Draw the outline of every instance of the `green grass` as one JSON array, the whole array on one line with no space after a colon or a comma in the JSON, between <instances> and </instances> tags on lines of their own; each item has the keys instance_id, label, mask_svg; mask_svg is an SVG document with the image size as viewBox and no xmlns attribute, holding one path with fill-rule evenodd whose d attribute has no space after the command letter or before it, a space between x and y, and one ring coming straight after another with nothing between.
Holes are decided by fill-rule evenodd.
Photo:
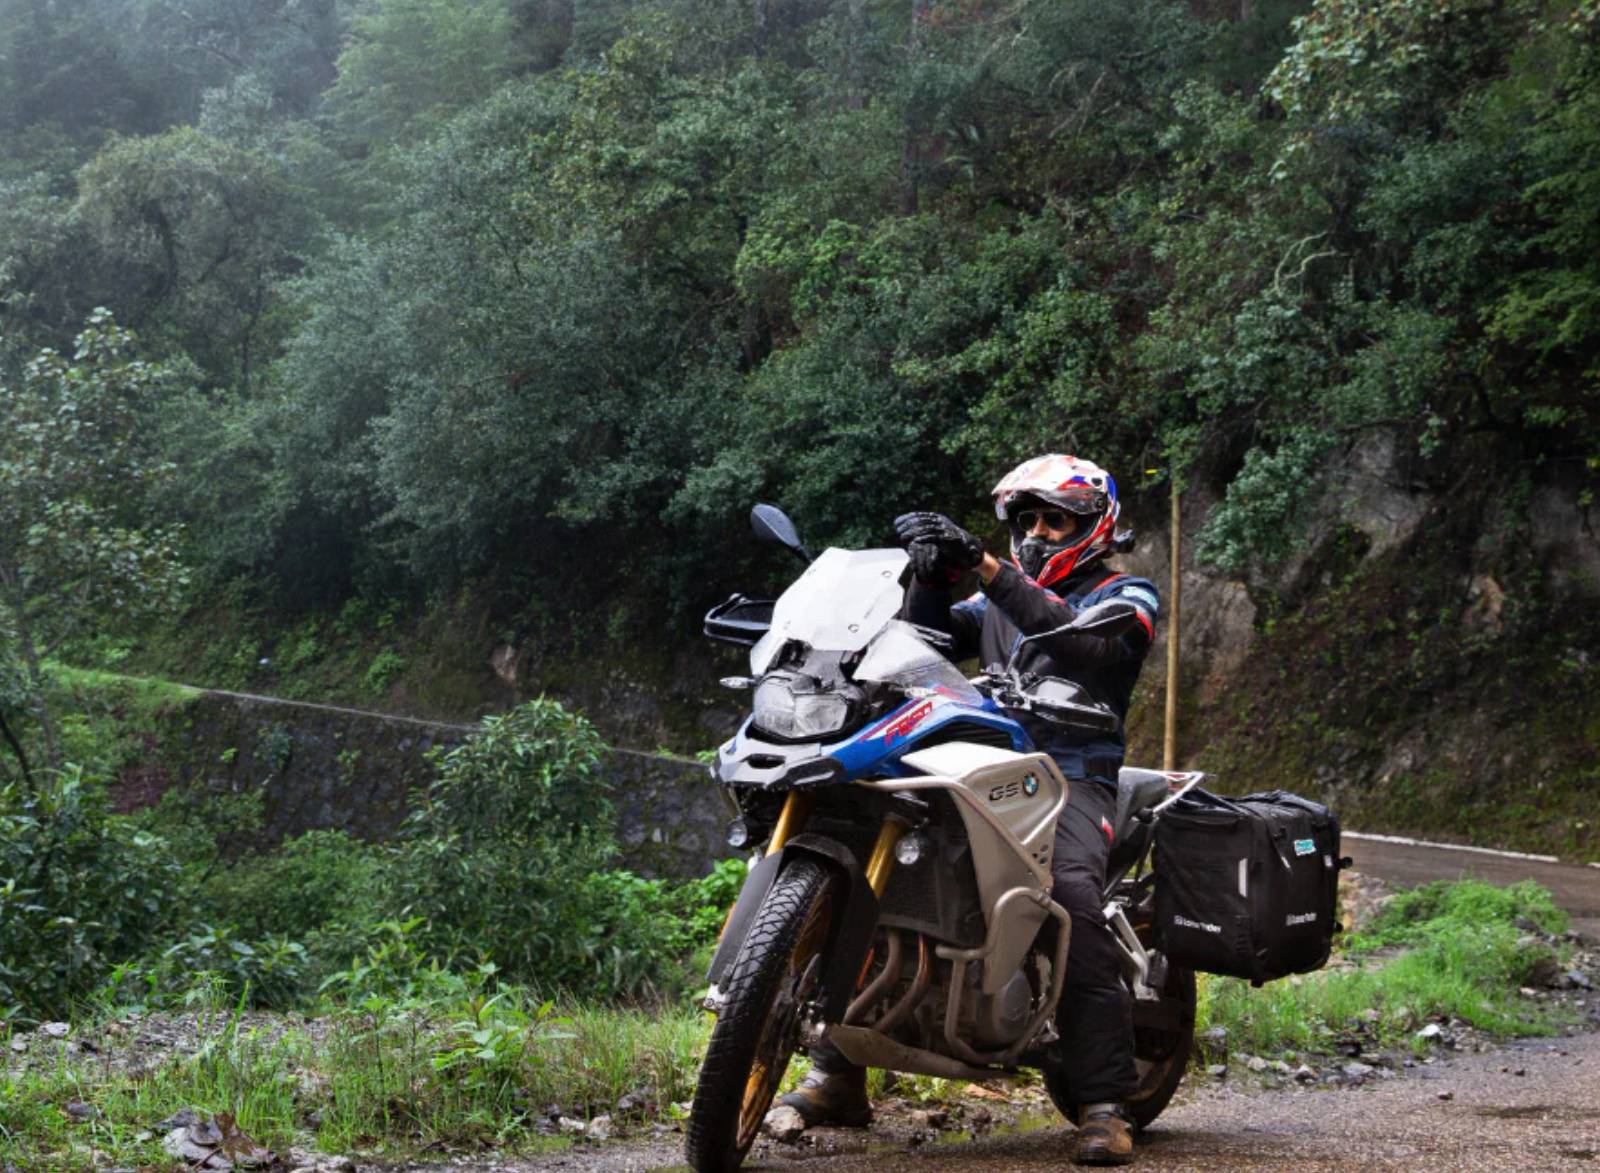
<instances>
[{"instance_id":1,"label":"green grass","mask_svg":"<svg viewBox=\"0 0 1600 1173\"><path fill-rule=\"evenodd\" d=\"M45 671L62 690L111 691L133 705L155 709L186 701L202 694L200 689L153 677L132 676L104 669L76 667L48 660L44 665Z\"/></svg>"},{"instance_id":2,"label":"green grass","mask_svg":"<svg viewBox=\"0 0 1600 1173\"><path fill-rule=\"evenodd\" d=\"M336 1010L319 1021L319 1030L266 1031L231 1013L211 1018L205 1046L133 1077L99 1057L58 1053L47 1065L0 1077L0 1159L30 1170L79 1170L114 1164L169 1168L155 1124L185 1106L233 1113L243 1131L280 1152L292 1145L327 1152L375 1151L405 1154L431 1144L549 1147L533 1126L550 1104L580 1118L611 1111L624 1094L634 1093L644 1112L669 1115L691 1092L710 1020L684 1007L641 1009L579 1004L560 1007L509 988L491 996L476 995L449 1005L369 1003ZM61 1109L75 1099L97 1109L94 1120L75 1122Z\"/></svg>"},{"instance_id":3,"label":"green grass","mask_svg":"<svg viewBox=\"0 0 1600 1173\"><path fill-rule=\"evenodd\" d=\"M1231 1047L1261 1054L1330 1051L1339 1037L1357 1029L1375 1045L1421 1047L1412 1037L1421 1024L1432 1016L1458 1016L1494 1036L1545 1035L1557 1029L1560 1015L1518 994L1533 967L1554 951L1541 941L1531 940L1512 921L1521 915L1550 933L1566 928L1567 920L1545 889L1530 881L1503 889L1476 880L1426 885L1393 898L1370 928L1344 942L1343 964L1314 974L1286 978L1257 989L1233 978L1202 978L1199 1028L1225 1027Z\"/></svg>"}]
</instances>

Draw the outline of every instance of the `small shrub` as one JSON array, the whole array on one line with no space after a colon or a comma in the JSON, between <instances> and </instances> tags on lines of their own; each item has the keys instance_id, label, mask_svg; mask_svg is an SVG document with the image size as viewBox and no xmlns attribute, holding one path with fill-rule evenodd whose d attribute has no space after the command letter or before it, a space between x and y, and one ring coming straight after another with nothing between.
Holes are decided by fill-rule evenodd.
<instances>
[{"instance_id":1,"label":"small shrub","mask_svg":"<svg viewBox=\"0 0 1600 1173\"><path fill-rule=\"evenodd\" d=\"M315 830L288 841L277 851L244 856L227 865L219 864L201 884L194 900L203 916L216 923L232 924L248 937L284 936L300 939L336 923L356 924L377 919L385 861L385 850L335 830Z\"/></svg>"},{"instance_id":2,"label":"small shrub","mask_svg":"<svg viewBox=\"0 0 1600 1173\"><path fill-rule=\"evenodd\" d=\"M294 748L294 736L288 727L281 723L272 723L263 728L258 739L257 751L260 759L270 764L273 770L280 772L286 768L293 754Z\"/></svg>"},{"instance_id":3,"label":"small shrub","mask_svg":"<svg viewBox=\"0 0 1600 1173\"><path fill-rule=\"evenodd\" d=\"M483 731L438 758L439 776L413 809L393 874L395 886L390 905L425 917L427 947L450 958L490 958L513 979L601 994L629 993L677 984L676 968L703 929L689 916L702 890L605 870L615 854L609 784L602 768L604 747L592 725L543 697L498 718L485 719Z\"/></svg>"},{"instance_id":4,"label":"small shrub","mask_svg":"<svg viewBox=\"0 0 1600 1173\"><path fill-rule=\"evenodd\" d=\"M392 648L384 648L375 655L364 674L364 684L367 691L375 695L385 693L395 678L407 668L407 659Z\"/></svg>"},{"instance_id":5,"label":"small shrub","mask_svg":"<svg viewBox=\"0 0 1600 1173\"><path fill-rule=\"evenodd\" d=\"M20 1018L64 1014L74 999L90 992L115 963L138 954L158 937L178 899L181 882L180 868L166 841L106 812L101 784L74 765L57 772L36 772L37 790L10 783L0 785L0 1011L10 1006Z\"/></svg>"},{"instance_id":6,"label":"small shrub","mask_svg":"<svg viewBox=\"0 0 1600 1173\"><path fill-rule=\"evenodd\" d=\"M1353 949L1362 950L1388 944L1416 942L1461 927L1497 925L1509 927L1519 917L1532 921L1544 932L1553 933L1566 929L1570 919L1555 903L1549 890L1529 879L1505 888L1475 880L1455 882L1435 881L1393 896L1369 929L1350 944Z\"/></svg>"},{"instance_id":7,"label":"small shrub","mask_svg":"<svg viewBox=\"0 0 1600 1173\"><path fill-rule=\"evenodd\" d=\"M200 924L181 940L164 951L155 965L149 985L169 993L180 995L194 988L198 975L206 975L210 987L221 999L257 1007L283 1008L294 1004L301 994L306 970L306 949L299 943L279 934L252 941L228 927Z\"/></svg>"},{"instance_id":8,"label":"small shrub","mask_svg":"<svg viewBox=\"0 0 1600 1173\"><path fill-rule=\"evenodd\" d=\"M326 649L317 635L317 623L311 623L288 642L281 655L280 669L292 673L312 665L324 656Z\"/></svg>"}]
</instances>

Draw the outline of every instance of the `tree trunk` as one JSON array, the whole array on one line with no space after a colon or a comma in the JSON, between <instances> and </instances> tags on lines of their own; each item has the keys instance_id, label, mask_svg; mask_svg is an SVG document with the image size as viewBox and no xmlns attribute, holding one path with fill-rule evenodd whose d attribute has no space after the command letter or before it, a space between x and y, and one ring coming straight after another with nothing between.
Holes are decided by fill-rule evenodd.
<instances>
[{"instance_id":1,"label":"tree trunk","mask_svg":"<svg viewBox=\"0 0 1600 1173\"><path fill-rule=\"evenodd\" d=\"M46 696L41 666L27 611L25 594L20 575L7 557L0 553L0 584L4 590L3 604L9 610L28 678L29 700L39 721L45 744L46 762L51 768L59 768L61 761L60 745Z\"/></svg>"},{"instance_id":2,"label":"tree trunk","mask_svg":"<svg viewBox=\"0 0 1600 1173\"><path fill-rule=\"evenodd\" d=\"M5 719L4 714L0 712L0 732L18 762L25 791L30 797L37 793L32 777L28 761L23 747Z\"/></svg>"},{"instance_id":3,"label":"tree trunk","mask_svg":"<svg viewBox=\"0 0 1600 1173\"><path fill-rule=\"evenodd\" d=\"M923 153L922 133L916 124L919 113L908 109L905 120L905 137L901 163L901 176L900 211L903 215L912 215L918 210L918 189L921 176ZM912 0L909 49L911 58L921 56L924 38L924 30L929 0Z\"/></svg>"}]
</instances>

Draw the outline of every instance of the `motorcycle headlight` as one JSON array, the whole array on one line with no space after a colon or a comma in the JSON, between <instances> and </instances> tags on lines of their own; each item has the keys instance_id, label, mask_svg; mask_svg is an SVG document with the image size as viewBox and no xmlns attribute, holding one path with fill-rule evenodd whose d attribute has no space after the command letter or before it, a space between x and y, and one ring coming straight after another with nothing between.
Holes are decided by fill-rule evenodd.
<instances>
[{"instance_id":1,"label":"motorcycle headlight","mask_svg":"<svg viewBox=\"0 0 1600 1173\"><path fill-rule=\"evenodd\" d=\"M753 704L753 723L760 732L787 741L815 740L844 730L851 722L854 708L851 695L836 691L796 691L797 678L786 675L772 675L764 679L756 688Z\"/></svg>"}]
</instances>

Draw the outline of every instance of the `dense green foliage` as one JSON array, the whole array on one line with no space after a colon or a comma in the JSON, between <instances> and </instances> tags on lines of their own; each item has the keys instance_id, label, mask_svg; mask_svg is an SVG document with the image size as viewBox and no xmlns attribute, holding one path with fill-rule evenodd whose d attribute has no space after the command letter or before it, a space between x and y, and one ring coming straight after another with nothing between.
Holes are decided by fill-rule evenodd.
<instances>
[{"instance_id":1,"label":"dense green foliage","mask_svg":"<svg viewBox=\"0 0 1600 1173\"><path fill-rule=\"evenodd\" d=\"M743 878L743 863L733 859L697 882L653 880L615 869L614 817L597 734L585 720L542 698L485 721L481 732L436 759L438 778L417 800L401 840L373 845L334 831L311 832L274 850L260 849L260 793L213 793L202 787L174 789L154 808L129 817L107 811L102 780L77 767L36 771L34 786L0 786L0 1019L61 1016L93 995L121 1004L162 1004L209 983L211 995L254 1006L307 1005L321 992L350 1002L457 987L463 974L481 973L540 989L605 998L675 995L698 977L693 955L712 942ZM118 755L102 741L101 769L114 769Z\"/></svg>"},{"instance_id":2,"label":"dense green foliage","mask_svg":"<svg viewBox=\"0 0 1600 1173\"><path fill-rule=\"evenodd\" d=\"M59 744L44 698L41 661L66 639L100 624L113 626L151 617L174 604L188 578L180 559L181 526L149 522L145 512L152 491L173 469L159 457L150 417L156 409L183 411L182 371L138 360L130 333L117 327L108 312L97 309L76 339L71 358L48 348L29 359L14 386L0 381L0 408L6 424L0 432L0 672L17 683L0 693L0 714L25 702L39 720L51 766L59 764ZM26 756L13 741L18 769L27 776Z\"/></svg>"},{"instance_id":3,"label":"dense green foliage","mask_svg":"<svg viewBox=\"0 0 1600 1173\"><path fill-rule=\"evenodd\" d=\"M179 867L167 842L107 816L96 782L70 767L41 789L0 786L0 1016L19 1009L57 1011L94 990L111 964L159 943L164 929L178 911Z\"/></svg>"},{"instance_id":4,"label":"dense green foliage","mask_svg":"<svg viewBox=\"0 0 1600 1173\"><path fill-rule=\"evenodd\" d=\"M1021 453L1041 448L1092 451L1137 491L1150 468L1221 492L1203 550L1230 567L1291 546L1306 507L1342 485L1349 452L1382 435L1418 487L1449 491L1464 460L1524 482L1594 477L1600 346L1596 13L1592 0L1275 2L1246 6L1028 0L1008 6L801 1L749 10L711 0L643 0L584 6L528 0L325 0L309 5L101 0L72 9L26 0L0 21L0 268L13 366L106 304L163 359L190 358L206 395L157 427L177 476L151 505L189 528L192 561L210 583L241 576L275 599L335 605L352 591L419 596L481 576L553 613L574 605L543 569L561 553L638 518L585 597L648 618L694 610L749 569L738 520L753 498L780 499L816 540L878 540L899 507L949 501L977 521L982 490Z\"/></svg>"}]
</instances>

